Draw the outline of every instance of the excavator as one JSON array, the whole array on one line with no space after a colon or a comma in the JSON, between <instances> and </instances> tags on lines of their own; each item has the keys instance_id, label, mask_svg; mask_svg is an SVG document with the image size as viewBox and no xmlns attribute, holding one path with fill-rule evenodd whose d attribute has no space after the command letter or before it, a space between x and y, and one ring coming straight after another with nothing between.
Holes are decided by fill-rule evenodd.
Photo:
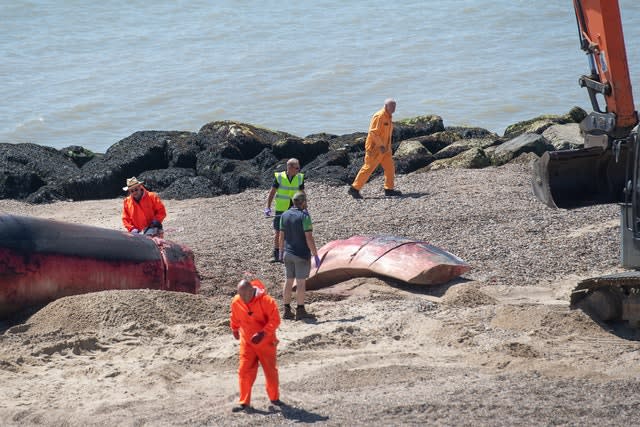
<instances>
[{"instance_id":1,"label":"excavator","mask_svg":"<svg viewBox=\"0 0 640 427\"><path fill-rule=\"evenodd\" d=\"M573 0L581 47L588 59L589 73L578 78L579 85L587 90L593 110L579 125L584 141L584 148L546 152L534 163L532 182L533 191L538 200L550 207L567 209L604 203L619 203L621 210L621 265L630 271L581 280L571 293L571 307L581 309L602 322L625 322L633 328L640 328L640 270L640 219L640 151L638 133L639 114L635 110L619 5L617 0Z\"/></svg>"}]
</instances>

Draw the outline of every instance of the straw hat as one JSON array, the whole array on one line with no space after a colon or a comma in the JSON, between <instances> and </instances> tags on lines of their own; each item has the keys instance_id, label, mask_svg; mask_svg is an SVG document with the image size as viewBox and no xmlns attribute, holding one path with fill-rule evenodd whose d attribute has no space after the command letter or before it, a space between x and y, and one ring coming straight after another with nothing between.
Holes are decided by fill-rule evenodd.
<instances>
[{"instance_id":1,"label":"straw hat","mask_svg":"<svg viewBox=\"0 0 640 427\"><path fill-rule=\"evenodd\" d=\"M127 191L139 185L141 185L145 182L141 181L139 181L135 176L131 178L128 178L126 181L126 186L122 188L124 190L122 191Z\"/></svg>"}]
</instances>

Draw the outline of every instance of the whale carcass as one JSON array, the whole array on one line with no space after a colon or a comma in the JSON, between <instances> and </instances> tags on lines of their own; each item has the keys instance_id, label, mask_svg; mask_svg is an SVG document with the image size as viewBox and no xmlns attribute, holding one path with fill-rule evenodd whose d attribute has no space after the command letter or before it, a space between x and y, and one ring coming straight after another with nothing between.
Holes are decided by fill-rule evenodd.
<instances>
[{"instance_id":1,"label":"whale carcass","mask_svg":"<svg viewBox=\"0 0 640 427\"><path fill-rule=\"evenodd\" d=\"M331 241L318 250L318 254L322 261L319 270L313 267L305 287L310 290L322 288L357 277L385 276L412 284L425 285L437 285L446 283L470 270L470 266L460 258L427 242L390 235L377 235L369 236L357 235L347 239Z\"/></svg>"},{"instance_id":2,"label":"whale carcass","mask_svg":"<svg viewBox=\"0 0 640 427\"><path fill-rule=\"evenodd\" d=\"M31 217L11 215L0 215L0 318L4 318L27 307L40 305L64 296L114 289L151 289L197 293L200 285L192 251L185 246L163 239L136 235L120 231Z\"/></svg>"}]
</instances>

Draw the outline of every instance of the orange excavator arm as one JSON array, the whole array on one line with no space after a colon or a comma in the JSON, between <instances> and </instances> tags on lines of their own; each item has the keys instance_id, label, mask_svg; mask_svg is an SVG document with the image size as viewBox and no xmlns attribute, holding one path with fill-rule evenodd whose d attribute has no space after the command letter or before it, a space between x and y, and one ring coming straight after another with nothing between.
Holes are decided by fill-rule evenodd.
<instances>
[{"instance_id":1,"label":"orange excavator arm","mask_svg":"<svg viewBox=\"0 0 640 427\"><path fill-rule=\"evenodd\" d=\"M638 115L635 111L620 13L618 2L614 0L574 0L573 4L577 21L580 46L587 54L590 74L579 77L579 84L587 89L593 110L579 125L584 138L584 148L575 150L548 151L534 163L533 192L539 200L551 207L569 208L601 203L620 202L624 200L631 169L636 169L635 149L631 132L638 123ZM602 108L598 99L603 99L604 103Z\"/></svg>"},{"instance_id":2,"label":"orange excavator arm","mask_svg":"<svg viewBox=\"0 0 640 427\"><path fill-rule=\"evenodd\" d=\"M574 0L574 6L578 27L581 47L588 55L591 72L590 76L582 76L579 80L580 86L587 88L594 111L598 113L608 113L613 114L613 121L610 126L601 129L614 138L625 138L638 123L638 118L635 110L619 7L617 1L605 0ZM601 110L595 94L600 94L605 98L606 110Z\"/></svg>"},{"instance_id":3,"label":"orange excavator arm","mask_svg":"<svg viewBox=\"0 0 640 427\"><path fill-rule=\"evenodd\" d=\"M593 110L579 125L584 138L584 149L545 152L534 164L533 190L538 199L552 207L572 207L600 203L621 202L621 265L627 268L640 270L640 154L638 132L638 115L635 111L619 7L617 0L573 0L581 47L587 54L590 74L579 77L579 84L587 89ZM580 308L601 321L624 322L635 328L640 328L640 271L630 271L604 276L582 279L571 293L571 307ZM600 107L599 99L604 100L604 108Z\"/></svg>"}]
</instances>

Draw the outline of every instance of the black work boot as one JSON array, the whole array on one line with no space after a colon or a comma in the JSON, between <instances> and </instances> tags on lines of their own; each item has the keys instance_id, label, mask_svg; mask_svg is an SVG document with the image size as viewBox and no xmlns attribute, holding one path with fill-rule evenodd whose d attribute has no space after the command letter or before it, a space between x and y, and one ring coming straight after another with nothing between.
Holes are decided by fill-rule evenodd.
<instances>
[{"instance_id":1,"label":"black work boot","mask_svg":"<svg viewBox=\"0 0 640 427\"><path fill-rule=\"evenodd\" d=\"M268 261L271 263L273 263L280 262L279 253L279 248L274 248L273 251L273 258Z\"/></svg>"},{"instance_id":2,"label":"black work boot","mask_svg":"<svg viewBox=\"0 0 640 427\"><path fill-rule=\"evenodd\" d=\"M295 317L290 305L287 304L284 306L283 319L289 320L293 320Z\"/></svg>"},{"instance_id":3,"label":"black work boot","mask_svg":"<svg viewBox=\"0 0 640 427\"><path fill-rule=\"evenodd\" d=\"M363 198L358 190L351 186L350 185L348 192L348 194L352 196L355 199L361 199Z\"/></svg>"},{"instance_id":4,"label":"black work boot","mask_svg":"<svg viewBox=\"0 0 640 427\"><path fill-rule=\"evenodd\" d=\"M384 190L385 196L400 196L402 195L401 191L393 189L386 189Z\"/></svg>"},{"instance_id":5,"label":"black work boot","mask_svg":"<svg viewBox=\"0 0 640 427\"><path fill-rule=\"evenodd\" d=\"M245 404L238 404L232 408L232 412L237 413L235 412L247 411L247 413L250 409L250 406Z\"/></svg>"},{"instance_id":6,"label":"black work boot","mask_svg":"<svg viewBox=\"0 0 640 427\"><path fill-rule=\"evenodd\" d=\"M304 306L305 305L298 305L296 309L295 316L295 320L313 319L315 317L314 316L307 312Z\"/></svg>"}]
</instances>

